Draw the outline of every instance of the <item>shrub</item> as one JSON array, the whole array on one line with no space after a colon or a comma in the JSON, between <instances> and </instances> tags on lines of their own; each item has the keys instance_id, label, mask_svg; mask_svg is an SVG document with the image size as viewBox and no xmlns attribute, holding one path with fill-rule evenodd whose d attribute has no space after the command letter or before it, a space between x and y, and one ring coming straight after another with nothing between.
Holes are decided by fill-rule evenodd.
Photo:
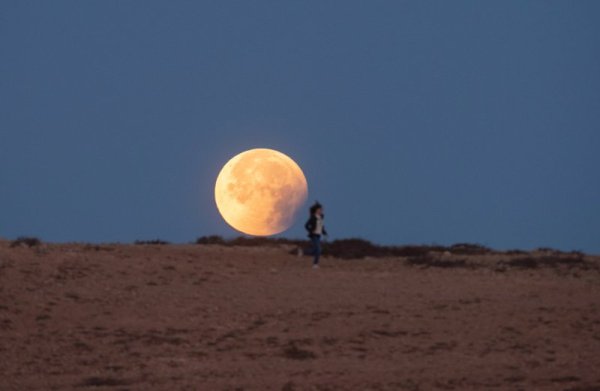
<instances>
[{"instance_id":1,"label":"shrub","mask_svg":"<svg viewBox=\"0 0 600 391\"><path fill-rule=\"evenodd\" d=\"M26 246L27 247L33 247L41 245L41 240L35 237L27 237L21 236L23 237L18 237L16 240L12 241L10 247L12 248L21 246L22 247Z\"/></svg>"},{"instance_id":2,"label":"shrub","mask_svg":"<svg viewBox=\"0 0 600 391\"><path fill-rule=\"evenodd\" d=\"M488 248L477 244L460 243L449 247L437 245L416 245L394 246L384 246L375 244L367 240L358 238L351 238L347 239L340 239L329 242L322 242L323 254L337 258L344 259L358 259L368 257L380 258L383 257L423 257L427 256L432 252L443 252L447 251L456 254L470 255L475 254L483 254L493 251ZM260 247L277 247L283 245L288 245L302 248L308 246L309 240L263 237L255 237L241 236L228 240L216 235L210 236L203 236L197 239L195 243L203 245L214 244L229 246Z\"/></svg>"},{"instance_id":3,"label":"shrub","mask_svg":"<svg viewBox=\"0 0 600 391\"><path fill-rule=\"evenodd\" d=\"M227 246L259 247L276 247L282 245L291 245L300 246L307 242L305 241L283 238L257 237L240 236L232 239L226 240L217 235L212 235L210 236L204 236L197 239L195 243L204 245L209 244L215 244Z\"/></svg>"},{"instance_id":4,"label":"shrub","mask_svg":"<svg viewBox=\"0 0 600 391\"><path fill-rule=\"evenodd\" d=\"M526 254L526 252L522 250L516 249L512 249L504 251L505 254L510 255L521 255Z\"/></svg>"},{"instance_id":5,"label":"shrub","mask_svg":"<svg viewBox=\"0 0 600 391\"><path fill-rule=\"evenodd\" d=\"M536 249L533 251L544 253L548 253L554 255L559 255L564 253L563 251L556 249L548 247L540 247Z\"/></svg>"},{"instance_id":6,"label":"shrub","mask_svg":"<svg viewBox=\"0 0 600 391\"><path fill-rule=\"evenodd\" d=\"M394 246L383 246L375 244L367 240L355 238L349 239L341 239L328 243L324 243L323 248L324 254L343 259L354 259L368 257L419 257L426 256L431 252L441 252L449 250L445 247L436 245L416 245Z\"/></svg>"},{"instance_id":7,"label":"shrub","mask_svg":"<svg viewBox=\"0 0 600 391\"><path fill-rule=\"evenodd\" d=\"M451 246L448 251L454 254L471 255L477 255L489 253L492 250L484 246L478 244L462 243L458 243Z\"/></svg>"},{"instance_id":8,"label":"shrub","mask_svg":"<svg viewBox=\"0 0 600 391\"><path fill-rule=\"evenodd\" d=\"M158 239L153 239L155 240L136 240L134 243L137 245L164 245L171 244L167 241L166 241Z\"/></svg>"},{"instance_id":9,"label":"shrub","mask_svg":"<svg viewBox=\"0 0 600 391\"><path fill-rule=\"evenodd\" d=\"M517 258L504 262L504 264L513 267L523 268L527 269L536 268L539 266L538 260L532 257L519 257L521 258Z\"/></svg>"},{"instance_id":10,"label":"shrub","mask_svg":"<svg viewBox=\"0 0 600 391\"><path fill-rule=\"evenodd\" d=\"M387 249L383 247L375 245L369 241L356 238L347 239L335 240L329 243L323 243L323 253L337 258L346 259L352 259L363 258L368 256L375 257L382 257L387 251Z\"/></svg>"},{"instance_id":11,"label":"shrub","mask_svg":"<svg viewBox=\"0 0 600 391\"><path fill-rule=\"evenodd\" d=\"M560 266L577 267L585 266L585 261L583 255L577 255L574 257L569 257L554 255L548 255L550 256L534 257L530 256L522 257L500 262L500 263L508 266L526 269L531 269L541 267L548 267L555 268Z\"/></svg>"},{"instance_id":12,"label":"shrub","mask_svg":"<svg viewBox=\"0 0 600 391\"><path fill-rule=\"evenodd\" d=\"M203 236L197 239L195 243L198 244L204 244L202 245L211 244L221 244L221 245L225 244L225 243L224 239L220 236L216 235L212 235L210 236Z\"/></svg>"}]
</instances>

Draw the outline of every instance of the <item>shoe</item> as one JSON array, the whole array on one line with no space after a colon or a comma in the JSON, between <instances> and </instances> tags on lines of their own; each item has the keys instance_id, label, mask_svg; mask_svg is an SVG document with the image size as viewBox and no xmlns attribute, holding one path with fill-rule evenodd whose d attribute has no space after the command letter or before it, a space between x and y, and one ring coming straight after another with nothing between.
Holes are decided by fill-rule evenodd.
<instances>
[{"instance_id":1,"label":"shoe","mask_svg":"<svg viewBox=\"0 0 600 391\"><path fill-rule=\"evenodd\" d=\"M313 264L312 268L315 269L319 269L320 268L318 264Z\"/></svg>"},{"instance_id":2,"label":"shoe","mask_svg":"<svg viewBox=\"0 0 600 391\"><path fill-rule=\"evenodd\" d=\"M297 250L297 257L302 257L304 254L303 250L301 249L303 248L298 247Z\"/></svg>"}]
</instances>

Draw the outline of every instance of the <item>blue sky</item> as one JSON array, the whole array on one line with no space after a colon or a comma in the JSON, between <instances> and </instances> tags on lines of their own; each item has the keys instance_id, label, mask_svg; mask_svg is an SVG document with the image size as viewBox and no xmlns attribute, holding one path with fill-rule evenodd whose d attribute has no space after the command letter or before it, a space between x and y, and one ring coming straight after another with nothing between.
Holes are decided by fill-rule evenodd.
<instances>
[{"instance_id":1,"label":"blue sky","mask_svg":"<svg viewBox=\"0 0 600 391\"><path fill-rule=\"evenodd\" d=\"M158 238L184 243L206 234L236 235L218 215L213 198L213 185L221 166L232 156L251 147L275 148L294 158L304 170L309 184L309 199L325 203L328 229L333 238L361 237L385 244L476 242L498 248L531 248L542 246L600 252L600 1L164 1L6 1L0 4L0 236L35 235L50 241L127 241ZM303 237L303 217L284 236Z\"/></svg>"}]
</instances>

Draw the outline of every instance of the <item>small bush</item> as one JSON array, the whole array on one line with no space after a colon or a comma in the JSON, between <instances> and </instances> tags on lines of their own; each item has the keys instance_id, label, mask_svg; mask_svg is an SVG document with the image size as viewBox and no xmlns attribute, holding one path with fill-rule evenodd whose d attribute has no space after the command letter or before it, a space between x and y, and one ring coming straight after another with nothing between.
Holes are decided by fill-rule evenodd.
<instances>
[{"instance_id":1,"label":"small bush","mask_svg":"<svg viewBox=\"0 0 600 391\"><path fill-rule=\"evenodd\" d=\"M550 256L546 257L542 257L539 261L541 265L545 266L556 267L562 265L570 267L578 266L582 266L585 262L583 256L569 257L563 257Z\"/></svg>"},{"instance_id":2,"label":"small bush","mask_svg":"<svg viewBox=\"0 0 600 391\"><path fill-rule=\"evenodd\" d=\"M16 240L12 241L10 246L11 248L18 247L33 247L38 246L42 244L41 240L35 237L18 237Z\"/></svg>"},{"instance_id":3,"label":"small bush","mask_svg":"<svg viewBox=\"0 0 600 391\"><path fill-rule=\"evenodd\" d=\"M197 239L195 243L203 245L212 244L216 244L226 246L260 247L277 247L283 245L291 245L300 246L306 243L305 241L283 238L257 237L252 237L240 236L232 239L226 240L216 234L211 236L204 236Z\"/></svg>"},{"instance_id":4,"label":"small bush","mask_svg":"<svg viewBox=\"0 0 600 391\"><path fill-rule=\"evenodd\" d=\"M341 259L352 259L392 257L411 258L407 263L415 265L419 264L430 267L476 267L476 265L454 260L441 260L437 255L448 252L454 255L469 256L474 256L494 253L519 256L508 261L499 262L498 266L510 266L524 268L534 268L539 266L572 265L583 262L584 254L578 251L565 252L549 249L537 250L545 252L545 257L532 258L528 252L516 249L499 252L480 244L464 243L459 243L449 246L435 245L414 245L392 246L379 245L367 240L358 238L350 238L322 242L323 255ZM303 249L310 246L309 240L265 237L242 236L231 239L225 239L220 236L214 235L199 237L195 243L202 245L212 245L254 247L273 247L290 246L289 254L295 254L298 248Z\"/></svg>"},{"instance_id":5,"label":"small bush","mask_svg":"<svg viewBox=\"0 0 600 391\"><path fill-rule=\"evenodd\" d=\"M324 243L323 249L324 254L343 259L358 259L368 257L372 257L376 258L383 257L417 257L426 256L431 252L442 252L448 250L446 247L435 245L417 245L395 246L383 246L375 244L367 240L356 238L336 240L330 243Z\"/></svg>"},{"instance_id":6,"label":"small bush","mask_svg":"<svg viewBox=\"0 0 600 391\"><path fill-rule=\"evenodd\" d=\"M513 267L528 269L537 268L539 265L538 260L532 257L519 257L521 258L517 258L504 262L507 265Z\"/></svg>"},{"instance_id":7,"label":"small bush","mask_svg":"<svg viewBox=\"0 0 600 391\"><path fill-rule=\"evenodd\" d=\"M458 243L453 245L449 249L449 251L454 254L469 255L479 255L488 253L492 250L484 246L478 244L462 243Z\"/></svg>"},{"instance_id":8,"label":"small bush","mask_svg":"<svg viewBox=\"0 0 600 391\"><path fill-rule=\"evenodd\" d=\"M324 254L338 258L345 259L360 259L368 256L375 257L379 257L389 255L387 248L375 245L369 241L356 238L347 239L335 240L329 243L323 243L323 250Z\"/></svg>"},{"instance_id":9,"label":"small bush","mask_svg":"<svg viewBox=\"0 0 600 391\"><path fill-rule=\"evenodd\" d=\"M277 246L283 244L289 244L290 240L282 238L255 237L247 237L241 236L235 238L228 241L228 245L233 246L256 247L260 247Z\"/></svg>"},{"instance_id":10,"label":"small bush","mask_svg":"<svg viewBox=\"0 0 600 391\"><path fill-rule=\"evenodd\" d=\"M532 257L522 257L500 262L505 265L525 269L532 269L540 267L548 267L555 268L560 266L577 267L585 266L585 259L580 255L573 257L559 256L553 255L552 256Z\"/></svg>"},{"instance_id":11,"label":"small bush","mask_svg":"<svg viewBox=\"0 0 600 391\"><path fill-rule=\"evenodd\" d=\"M198 244L206 245L211 244L217 244L221 245L225 244L225 240L220 236L216 235L212 235L210 236L203 236L197 239L195 243Z\"/></svg>"},{"instance_id":12,"label":"small bush","mask_svg":"<svg viewBox=\"0 0 600 391\"><path fill-rule=\"evenodd\" d=\"M550 253L556 255L561 254L562 252L562 251L555 249L547 247L540 247L534 250L537 252L548 253Z\"/></svg>"},{"instance_id":13,"label":"small bush","mask_svg":"<svg viewBox=\"0 0 600 391\"><path fill-rule=\"evenodd\" d=\"M522 250L516 249L512 249L504 251L505 254L510 255L520 255L527 254L527 252Z\"/></svg>"},{"instance_id":14,"label":"small bush","mask_svg":"<svg viewBox=\"0 0 600 391\"><path fill-rule=\"evenodd\" d=\"M171 244L167 241L166 241L158 239L153 239L155 240L136 240L134 243L137 245L164 245Z\"/></svg>"},{"instance_id":15,"label":"small bush","mask_svg":"<svg viewBox=\"0 0 600 391\"><path fill-rule=\"evenodd\" d=\"M424 257L433 252L449 252L456 254L469 255L490 253L492 249L476 244L460 243L449 247L438 245L415 245L393 246L384 246L375 244L367 240L358 238L351 238L347 239L340 239L329 242L322 242L323 254L329 256L342 259L359 259L367 257L379 258L384 257ZM283 245L288 245L303 248L309 244L309 240L263 237L252 237L242 236L227 240L217 235L203 236L197 239L195 243L203 245L214 244L229 246L260 247L277 247Z\"/></svg>"}]
</instances>

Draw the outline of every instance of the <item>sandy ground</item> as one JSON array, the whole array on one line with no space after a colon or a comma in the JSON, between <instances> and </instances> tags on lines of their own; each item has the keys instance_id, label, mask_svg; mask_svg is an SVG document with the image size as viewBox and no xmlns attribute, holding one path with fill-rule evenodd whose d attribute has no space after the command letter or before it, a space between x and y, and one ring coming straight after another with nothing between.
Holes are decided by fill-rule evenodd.
<instances>
[{"instance_id":1,"label":"sandy ground","mask_svg":"<svg viewBox=\"0 0 600 391\"><path fill-rule=\"evenodd\" d=\"M311 270L309 259L288 255L285 249L188 245L164 246L104 245L50 245L39 248L10 248L7 241L0 242L0 390L478 390L600 390L600 273L594 267L586 269L500 269L494 265L507 255L473 256L468 259L485 266L473 268L440 268L407 265L403 259L324 260L321 270ZM599 257L586 257L586 262L598 266Z\"/></svg>"}]
</instances>

